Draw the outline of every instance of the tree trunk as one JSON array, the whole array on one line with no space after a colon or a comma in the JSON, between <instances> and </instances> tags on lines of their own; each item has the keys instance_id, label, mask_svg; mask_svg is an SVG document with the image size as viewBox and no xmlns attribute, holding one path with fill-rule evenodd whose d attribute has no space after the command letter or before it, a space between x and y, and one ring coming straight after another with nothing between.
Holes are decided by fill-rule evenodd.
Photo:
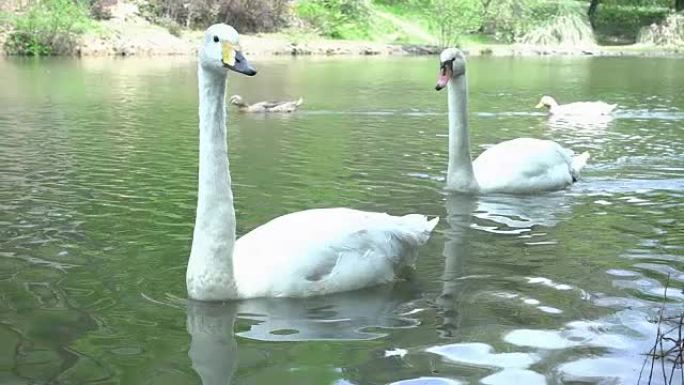
<instances>
[{"instance_id":1,"label":"tree trunk","mask_svg":"<svg viewBox=\"0 0 684 385\"><path fill-rule=\"evenodd\" d=\"M600 0L591 0L591 1L587 14L592 28L595 28L594 21L594 16ZM681 0L676 0L679 1L683 1Z\"/></svg>"}]
</instances>

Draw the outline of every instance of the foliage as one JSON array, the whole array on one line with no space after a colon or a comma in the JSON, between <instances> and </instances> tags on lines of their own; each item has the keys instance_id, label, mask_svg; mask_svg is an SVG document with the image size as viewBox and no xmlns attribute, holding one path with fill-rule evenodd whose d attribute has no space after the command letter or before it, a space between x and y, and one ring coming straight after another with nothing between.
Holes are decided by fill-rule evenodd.
<instances>
[{"instance_id":1,"label":"foliage","mask_svg":"<svg viewBox=\"0 0 684 385\"><path fill-rule=\"evenodd\" d=\"M661 24L653 24L642 29L639 35L638 41L641 43L670 46L684 46L684 15L676 13L671 13Z\"/></svg>"},{"instance_id":2,"label":"foliage","mask_svg":"<svg viewBox=\"0 0 684 385\"><path fill-rule=\"evenodd\" d=\"M177 37L180 37L182 32L182 28L176 21L169 18L161 18L157 23L161 26L167 29L170 34Z\"/></svg>"},{"instance_id":3,"label":"foliage","mask_svg":"<svg viewBox=\"0 0 684 385\"><path fill-rule=\"evenodd\" d=\"M115 4L117 0L88 0L89 4L90 13L93 18L97 20L109 20L112 16L109 7Z\"/></svg>"},{"instance_id":4,"label":"foliage","mask_svg":"<svg viewBox=\"0 0 684 385\"><path fill-rule=\"evenodd\" d=\"M601 40L608 36L620 39L623 43L634 43L641 28L661 21L669 14L668 8L653 7L619 6L606 4L600 6L594 20L595 31Z\"/></svg>"},{"instance_id":5,"label":"foliage","mask_svg":"<svg viewBox=\"0 0 684 385\"><path fill-rule=\"evenodd\" d=\"M494 35L498 40L502 40L507 42L511 42L524 33L531 22L531 11L534 0L503 0L499 1L494 1L487 3L488 7L483 9L482 31L486 33Z\"/></svg>"},{"instance_id":6,"label":"foliage","mask_svg":"<svg viewBox=\"0 0 684 385\"><path fill-rule=\"evenodd\" d=\"M456 44L461 36L465 33L473 32L479 28L481 24L481 6L479 1L465 0L430 0L428 8L433 17L434 23L434 29L438 32L439 42L440 46L445 47Z\"/></svg>"},{"instance_id":7,"label":"foliage","mask_svg":"<svg viewBox=\"0 0 684 385\"><path fill-rule=\"evenodd\" d=\"M359 38L368 37L368 31L370 24L371 9L369 1L363 0L301 0L296 3L296 13L303 21L322 35L334 38Z\"/></svg>"},{"instance_id":8,"label":"foliage","mask_svg":"<svg viewBox=\"0 0 684 385\"><path fill-rule=\"evenodd\" d=\"M203 29L214 23L221 22L227 23L233 26L241 32L270 32L278 30L285 24L288 10L288 0L148 0L141 3L141 11L155 22L162 20L171 20L180 26Z\"/></svg>"},{"instance_id":9,"label":"foliage","mask_svg":"<svg viewBox=\"0 0 684 385\"><path fill-rule=\"evenodd\" d=\"M601 0L601 3L608 6L613 5L637 7L661 7L666 8L673 4L673 0Z\"/></svg>"},{"instance_id":10,"label":"foliage","mask_svg":"<svg viewBox=\"0 0 684 385\"><path fill-rule=\"evenodd\" d=\"M529 31L520 39L522 43L546 46L572 46L576 47L591 46L595 44L593 31L583 10L575 7L566 6L559 8L557 15L553 17L546 23Z\"/></svg>"},{"instance_id":11,"label":"foliage","mask_svg":"<svg viewBox=\"0 0 684 385\"><path fill-rule=\"evenodd\" d=\"M46 55L68 54L72 52L77 42L79 35L86 31L92 24L88 16L88 10L83 4L70 0L43 0L32 3L29 7L11 18L11 30L4 45L5 52L11 54L35 56Z\"/></svg>"}]
</instances>

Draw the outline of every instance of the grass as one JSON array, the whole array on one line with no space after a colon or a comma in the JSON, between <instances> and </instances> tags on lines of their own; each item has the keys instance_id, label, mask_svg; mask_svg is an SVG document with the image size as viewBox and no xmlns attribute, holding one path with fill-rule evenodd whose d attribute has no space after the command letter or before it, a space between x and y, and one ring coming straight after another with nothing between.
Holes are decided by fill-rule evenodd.
<instances>
[{"instance_id":1,"label":"grass","mask_svg":"<svg viewBox=\"0 0 684 385\"><path fill-rule=\"evenodd\" d=\"M428 28L427 18L402 8L375 4L370 2L357 2L353 0L335 0L340 3L338 8L320 0L306 0L297 2L296 13L307 25L309 30L324 37L347 40L367 40L386 43L407 44L433 44L435 40L433 33ZM356 13L348 13L349 2L356 4Z\"/></svg>"},{"instance_id":2,"label":"grass","mask_svg":"<svg viewBox=\"0 0 684 385\"><path fill-rule=\"evenodd\" d=\"M88 10L83 4L69 0L45 0L40 2L36 2L20 12L9 17L8 22L10 26L10 31L4 45L5 51L9 54L35 56L70 54L76 46L79 36L85 32L93 28L95 23L89 18Z\"/></svg>"},{"instance_id":3,"label":"grass","mask_svg":"<svg viewBox=\"0 0 684 385\"><path fill-rule=\"evenodd\" d=\"M648 366L650 367L646 384L651 384L655 376L662 377L663 381L662 383L667 385L684 383L684 313L666 315L665 303L667 302L667 292L669 285L670 275L668 274L664 292L662 304L658 312L657 327L656 335L653 346L647 354L641 369L637 385L642 384L642 379L646 380L644 369Z\"/></svg>"}]
</instances>

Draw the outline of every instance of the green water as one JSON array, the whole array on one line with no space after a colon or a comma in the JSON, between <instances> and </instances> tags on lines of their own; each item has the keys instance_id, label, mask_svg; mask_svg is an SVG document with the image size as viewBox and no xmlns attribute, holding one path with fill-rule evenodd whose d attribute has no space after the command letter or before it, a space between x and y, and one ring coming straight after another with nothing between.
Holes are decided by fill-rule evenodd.
<instances>
[{"instance_id":1,"label":"green water","mask_svg":"<svg viewBox=\"0 0 684 385\"><path fill-rule=\"evenodd\" d=\"M280 214L312 207L341 206L400 214L415 212L443 217L430 242L422 249L414 280L389 287L305 300L256 300L220 305L185 304L185 272L194 218L198 146L195 60L173 58L0 61L0 384L381 384L402 381L406 384L525 384L636 383L644 357L655 337L655 324L649 323L659 306L669 274L668 306L676 312L684 303L684 73L681 60L664 58L474 58L469 61L471 141L475 155L492 143L521 136L550 138L578 151L591 151L592 157L581 181L567 191L529 197L463 197L442 192L446 165L446 94L433 91L439 63L433 58L254 59L260 73L254 78L231 76L229 90L251 100L304 96L303 110L289 116L230 115L229 142L239 235ZM550 121L533 107L544 92L564 101L604 99L622 106L614 120L599 122Z\"/></svg>"}]
</instances>

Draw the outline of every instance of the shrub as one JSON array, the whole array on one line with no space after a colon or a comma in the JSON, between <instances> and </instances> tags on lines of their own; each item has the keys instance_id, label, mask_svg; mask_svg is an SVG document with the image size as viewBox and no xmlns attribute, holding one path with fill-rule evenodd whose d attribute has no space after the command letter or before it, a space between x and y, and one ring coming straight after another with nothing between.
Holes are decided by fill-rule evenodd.
<instances>
[{"instance_id":1,"label":"shrub","mask_svg":"<svg viewBox=\"0 0 684 385\"><path fill-rule=\"evenodd\" d=\"M499 1L492 1L489 5L488 9L485 9L481 28L483 32L492 35L498 40L512 42L523 28L524 23L526 23L530 16L529 8L528 4L530 0L523 0L519 1L513 0L503 0Z\"/></svg>"},{"instance_id":2,"label":"shrub","mask_svg":"<svg viewBox=\"0 0 684 385\"><path fill-rule=\"evenodd\" d=\"M670 46L684 46L684 14L672 13L660 24L653 24L647 27L642 28L639 34L638 41L641 43Z\"/></svg>"},{"instance_id":3,"label":"shrub","mask_svg":"<svg viewBox=\"0 0 684 385\"><path fill-rule=\"evenodd\" d=\"M594 27L597 35L605 40L605 37L609 36L617 38L625 43L634 43L641 28L661 21L669 14L668 8L652 7L621 6L613 5L599 6L594 19Z\"/></svg>"},{"instance_id":4,"label":"shrub","mask_svg":"<svg viewBox=\"0 0 684 385\"><path fill-rule=\"evenodd\" d=\"M583 8L576 7L574 3L558 3L558 7L550 12L556 12L548 21L524 34L519 40L524 43L529 44L548 46L565 46L583 47L595 45L594 33ZM551 11L547 10L542 12L544 13Z\"/></svg>"},{"instance_id":5,"label":"shrub","mask_svg":"<svg viewBox=\"0 0 684 385\"><path fill-rule=\"evenodd\" d=\"M91 2L89 6L91 16L98 20L106 20L111 19L112 15L110 11L110 7L116 4L116 0L87 0Z\"/></svg>"},{"instance_id":6,"label":"shrub","mask_svg":"<svg viewBox=\"0 0 684 385\"><path fill-rule=\"evenodd\" d=\"M175 21L169 18L163 18L158 21L158 23L161 27L166 28L171 35L178 37L180 37L182 32L182 27Z\"/></svg>"},{"instance_id":7,"label":"shrub","mask_svg":"<svg viewBox=\"0 0 684 385\"><path fill-rule=\"evenodd\" d=\"M233 26L241 32L270 32L278 29L285 24L288 14L288 0L150 0L139 9L155 22L159 23L161 19L169 19L180 25L190 28L198 28L202 29L218 22L224 22Z\"/></svg>"},{"instance_id":8,"label":"shrub","mask_svg":"<svg viewBox=\"0 0 684 385\"><path fill-rule=\"evenodd\" d=\"M303 21L322 35L334 38L359 38L368 37L368 32L370 20L371 10L369 3L365 0L301 0L296 3L296 13Z\"/></svg>"},{"instance_id":9,"label":"shrub","mask_svg":"<svg viewBox=\"0 0 684 385\"><path fill-rule=\"evenodd\" d=\"M91 25L86 7L81 4L72 0L45 0L31 4L29 8L11 18L11 29L4 46L5 51L10 54L35 56L42 55L68 54L72 52L78 40L79 35L86 31Z\"/></svg>"},{"instance_id":10,"label":"shrub","mask_svg":"<svg viewBox=\"0 0 684 385\"><path fill-rule=\"evenodd\" d=\"M481 16L483 12L481 3L479 1L467 0L431 0L428 8L434 22L433 27L438 33L439 45L444 47L456 45L463 34L475 31L480 28L482 21Z\"/></svg>"}]
</instances>

